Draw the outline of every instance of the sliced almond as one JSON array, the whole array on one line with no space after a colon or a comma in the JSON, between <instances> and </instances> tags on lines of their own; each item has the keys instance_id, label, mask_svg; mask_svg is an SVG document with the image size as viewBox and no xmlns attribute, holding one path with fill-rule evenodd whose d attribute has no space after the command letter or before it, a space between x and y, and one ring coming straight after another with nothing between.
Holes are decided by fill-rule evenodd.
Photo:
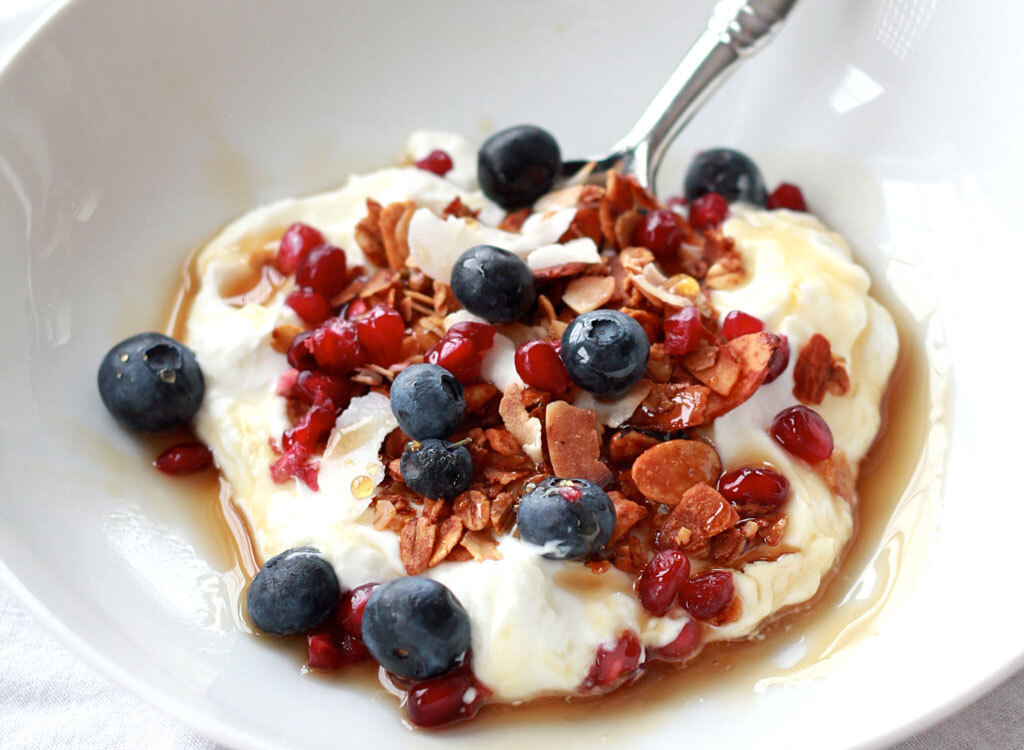
<instances>
[{"instance_id":1,"label":"sliced almond","mask_svg":"<svg viewBox=\"0 0 1024 750\"><path fill-rule=\"evenodd\" d=\"M661 443L648 449L637 458L632 467L632 478L638 489L644 496L662 504L677 505L689 488L702 483L715 483L721 473L721 461L714 448L700 440L684 440L680 439Z\"/></svg>"},{"instance_id":2,"label":"sliced almond","mask_svg":"<svg viewBox=\"0 0 1024 750\"><path fill-rule=\"evenodd\" d=\"M624 538L637 523L647 516L647 509L643 506L626 498L622 493L615 491L607 493L614 504L616 515L615 526L609 541L609 546L614 545Z\"/></svg>"},{"instance_id":3,"label":"sliced almond","mask_svg":"<svg viewBox=\"0 0 1024 750\"><path fill-rule=\"evenodd\" d=\"M658 530L655 543L661 548L706 546L709 539L735 525L740 520L737 512L719 493L707 484L702 483L693 486L684 493ZM679 533L684 529L688 530L688 537ZM687 540L682 543L683 535Z\"/></svg>"},{"instance_id":4,"label":"sliced almond","mask_svg":"<svg viewBox=\"0 0 1024 750\"><path fill-rule=\"evenodd\" d=\"M742 367L739 377L726 397L714 392L710 395L704 420L709 421L733 409L751 397L763 382L768 373L781 345L781 340L774 334L766 332L742 335L732 340L725 345L735 357Z\"/></svg>"},{"instance_id":5,"label":"sliced almond","mask_svg":"<svg viewBox=\"0 0 1024 750\"><path fill-rule=\"evenodd\" d=\"M742 371L742 366L735 354L727 345L720 345L718 349L712 364L702 368L695 368L691 364L694 360L694 355L701 355L701 350L696 351L684 358L684 362L692 375L698 380L719 395L727 396L735 385Z\"/></svg>"},{"instance_id":6,"label":"sliced almond","mask_svg":"<svg viewBox=\"0 0 1024 750\"><path fill-rule=\"evenodd\" d=\"M604 463L600 461L601 444L595 412L577 408L564 401L556 401L548 404L545 414L545 426L549 456L554 474L559 477L585 479L601 486L607 485L612 479L612 473Z\"/></svg>"},{"instance_id":7,"label":"sliced almond","mask_svg":"<svg viewBox=\"0 0 1024 750\"><path fill-rule=\"evenodd\" d=\"M563 295L563 302L578 314L582 314L600 308L610 300L615 292L615 283L613 278L609 276L582 276L574 279L569 283Z\"/></svg>"},{"instance_id":8,"label":"sliced almond","mask_svg":"<svg viewBox=\"0 0 1024 750\"><path fill-rule=\"evenodd\" d=\"M499 405L499 412L509 433L519 442L525 452L539 465L543 460L542 439L542 426L540 420L534 417L530 417L526 410L523 399L525 390L520 384L514 384L505 391Z\"/></svg>"}]
</instances>

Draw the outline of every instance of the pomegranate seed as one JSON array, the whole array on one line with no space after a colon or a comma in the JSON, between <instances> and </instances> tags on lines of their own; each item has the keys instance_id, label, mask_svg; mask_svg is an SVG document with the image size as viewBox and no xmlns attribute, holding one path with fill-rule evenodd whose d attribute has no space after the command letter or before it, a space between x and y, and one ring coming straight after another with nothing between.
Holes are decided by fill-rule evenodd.
<instances>
[{"instance_id":1,"label":"pomegranate seed","mask_svg":"<svg viewBox=\"0 0 1024 750\"><path fill-rule=\"evenodd\" d=\"M728 214L728 203L724 197L717 193L708 193L694 200L690 207L689 220L694 229L703 230L715 227L721 224Z\"/></svg>"},{"instance_id":2,"label":"pomegranate seed","mask_svg":"<svg viewBox=\"0 0 1024 750\"><path fill-rule=\"evenodd\" d=\"M350 382L341 377L310 371L303 371L298 374L292 395L301 399L307 403L314 404L320 399L326 401L335 411L343 409L347 406L350 398Z\"/></svg>"},{"instance_id":3,"label":"pomegranate seed","mask_svg":"<svg viewBox=\"0 0 1024 750\"><path fill-rule=\"evenodd\" d=\"M688 305L664 320L663 327L665 334L665 351L671 355L682 356L694 351L699 345L704 331L698 308L694 305Z\"/></svg>"},{"instance_id":4,"label":"pomegranate seed","mask_svg":"<svg viewBox=\"0 0 1024 750\"><path fill-rule=\"evenodd\" d=\"M732 571L713 571L687 581L680 590L680 599L687 610L695 617L702 619L709 619L714 617L724 610L732 600L734 593L734 584Z\"/></svg>"},{"instance_id":5,"label":"pomegranate seed","mask_svg":"<svg viewBox=\"0 0 1024 750\"><path fill-rule=\"evenodd\" d=\"M333 636L328 632L320 632L307 634L307 641L308 655L307 660L309 668L318 671L333 671L339 668L341 664L341 654Z\"/></svg>"},{"instance_id":6,"label":"pomegranate seed","mask_svg":"<svg viewBox=\"0 0 1024 750\"><path fill-rule=\"evenodd\" d=\"M270 470L273 481L281 483L293 477L301 479L311 490L318 491L318 477L319 461L307 461L309 453L301 444L295 443L278 459L271 464Z\"/></svg>"},{"instance_id":7,"label":"pomegranate seed","mask_svg":"<svg viewBox=\"0 0 1024 750\"><path fill-rule=\"evenodd\" d=\"M160 471L169 475L177 475L193 473L204 470L212 464L212 455L210 451L201 441L191 441L178 444L167 449L158 456L154 463L155 467Z\"/></svg>"},{"instance_id":8,"label":"pomegranate seed","mask_svg":"<svg viewBox=\"0 0 1024 750\"><path fill-rule=\"evenodd\" d=\"M312 669L319 671L334 671L344 665L353 664L366 660L369 656L368 651L363 643L349 634L337 628L329 627L322 627L307 634L308 666Z\"/></svg>"},{"instance_id":9,"label":"pomegranate seed","mask_svg":"<svg viewBox=\"0 0 1024 750\"><path fill-rule=\"evenodd\" d=\"M476 681L466 664L442 676L413 685L408 691L406 709L409 720L414 724L421 727L439 727L473 718L492 693Z\"/></svg>"},{"instance_id":10,"label":"pomegranate seed","mask_svg":"<svg viewBox=\"0 0 1024 750\"><path fill-rule=\"evenodd\" d=\"M287 398L295 396L295 388L301 372L295 368L291 368L279 377L276 387L276 391L277 395Z\"/></svg>"},{"instance_id":11,"label":"pomegranate seed","mask_svg":"<svg viewBox=\"0 0 1024 750\"><path fill-rule=\"evenodd\" d=\"M286 231L282 237L275 260L275 265L280 272L287 275L295 272L303 258L315 247L325 242L323 235L313 227L302 223L294 223Z\"/></svg>"},{"instance_id":12,"label":"pomegranate seed","mask_svg":"<svg viewBox=\"0 0 1024 750\"><path fill-rule=\"evenodd\" d=\"M316 360L309 347L308 340L314 331L303 331L294 337L287 353L287 360L290 366L298 370L308 370L316 367Z\"/></svg>"},{"instance_id":13,"label":"pomegranate seed","mask_svg":"<svg viewBox=\"0 0 1024 750\"><path fill-rule=\"evenodd\" d=\"M479 353L492 349L495 334L495 330L492 325L468 321L453 324L446 332L446 337L453 338L465 338L471 340Z\"/></svg>"},{"instance_id":14,"label":"pomegranate seed","mask_svg":"<svg viewBox=\"0 0 1024 750\"><path fill-rule=\"evenodd\" d=\"M582 497L582 491L578 488L569 486L571 487L561 487L558 489L558 493L562 498L571 503L580 501Z\"/></svg>"},{"instance_id":15,"label":"pomegranate seed","mask_svg":"<svg viewBox=\"0 0 1024 750\"><path fill-rule=\"evenodd\" d=\"M356 323L359 341L365 348L371 362L384 367L395 363L399 358L405 333L405 324L401 315L391 307L384 305L377 305Z\"/></svg>"},{"instance_id":16,"label":"pomegranate seed","mask_svg":"<svg viewBox=\"0 0 1024 750\"><path fill-rule=\"evenodd\" d=\"M650 561L637 579L637 590L640 601L645 610L655 616L663 616L670 610L682 585L689 579L690 565L688 558L681 551L671 549L658 552Z\"/></svg>"},{"instance_id":17,"label":"pomegranate seed","mask_svg":"<svg viewBox=\"0 0 1024 750\"><path fill-rule=\"evenodd\" d=\"M453 162L451 156L446 152L439 149L435 149L422 159L414 163L417 168L434 173L439 176L443 176L453 168Z\"/></svg>"},{"instance_id":18,"label":"pomegranate seed","mask_svg":"<svg viewBox=\"0 0 1024 750\"><path fill-rule=\"evenodd\" d=\"M368 312L369 306L367 302L363 299L356 299L350 303L346 310L345 317L349 320L355 320Z\"/></svg>"},{"instance_id":19,"label":"pomegranate seed","mask_svg":"<svg viewBox=\"0 0 1024 750\"><path fill-rule=\"evenodd\" d=\"M721 333L727 340L731 340L743 335L760 332L764 330L764 324L760 319L738 310L733 310L726 315L721 328Z\"/></svg>"},{"instance_id":20,"label":"pomegranate seed","mask_svg":"<svg viewBox=\"0 0 1024 750\"><path fill-rule=\"evenodd\" d=\"M678 636L670 643L653 650L652 656L660 660L678 662L685 661L695 654L700 644L701 624L691 619L682 629Z\"/></svg>"},{"instance_id":21,"label":"pomegranate seed","mask_svg":"<svg viewBox=\"0 0 1024 750\"><path fill-rule=\"evenodd\" d=\"M804 212L807 211L807 206L803 196L802 192L798 186L788 183L781 183L769 196L766 204L768 209L787 209Z\"/></svg>"},{"instance_id":22,"label":"pomegranate seed","mask_svg":"<svg viewBox=\"0 0 1024 750\"><path fill-rule=\"evenodd\" d=\"M299 286L309 288L329 298L344 289L347 283L347 268L345 251L328 243L313 248L301 261L296 272L296 281Z\"/></svg>"},{"instance_id":23,"label":"pomegranate seed","mask_svg":"<svg viewBox=\"0 0 1024 750\"><path fill-rule=\"evenodd\" d=\"M817 463L830 457L833 451L833 437L827 423L818 413L803 405L797 405L783 410L773 419L770 429L771 436L790 453L810 463Z\"/></svg>"},{"instance_id":24,"label":"pomegranate seed","mask_svg":"<svg viewBox=\"0 0 1024 750\"><path fill-rule=\"evenodd\" d=\"M336 619L339 625L348 634L361 640L362 636L361 625L364 609L372 593L380 585L376 583L368 583L357 587L343 595L339 604Z\"/></svg>"},{"instance_id":25,"label":"pomegranate seed","mask_svg":"<svg viewBox=\"0 0 1024 750\"><path fill-rule=\"evenodd\" d=\"M678 216L671 210L656 210L648 212L644 215L634 231L633 240L635 244L645 247L658 257L665 257L677 252L683 240L683 232Z\"/></svg>"},{"instance_id":26,"label":"pomegranate seed","mask_svg":"<svg viewBox=\"0 0 1024 750\"><path fill-rule=\"evenodd\" d=\"M625 632L611 648L603 646L598 650L594 663L582 686L583 690L598 688L606 689L616 685L633 675L638 670L643 652L640 642L636 634L632 632Z\"/></svg>"},{"instance_id":27,"label":"pomegranate seed","mask_svg":"<svg viewBox=\"0 0 1024 750\"><path fill-rule=\"evenodd\" d=\"M366 363L367 359L366 351L359 340L356 323L338 318L330 318L314 331L305 344L312 353L318 366L329 373L344 374L357 367Z\"/></svg>"},{"instance_id":28,"label":"pomegranate seed","mask_svg":"<svg viewBox=\"0 0 1024 750\"><path fill-rule=\"evenodd\" d=\"M425 359L428 363L438 365L448 370L464 385L474 382L479 378L482 366L482 360L471 340L464 338L450 338L446 336L437 344L429 349L425 354Z\"/></svg>"},{"instance_id":29,"label":"pomegranate seed","mask_svg":"<svg viewBox=\"0 0 1024 750\"><path fill-rule=\"evenodd\" d=\"M790 348L787 336L780 334L776 334L780 341L780 345L770 363L769 370L763 382L770 383L777 379L786 369L788 365L790 357Z\"/></svg>"},{"instance_id":30,"label":"pomegranate seed","mask_svg":"<svg viewBox=\"0 0 1024 750\"><path fill-rule=\"evenodd\" d=\"M309 325L316 326L323 322L330 314L330 307L326 297L310 289L300 289L292 292L287 296L285 302Z\"/></svg>"},{"instance_id":31,"label":"pomegranate seed","mask_svg":"<svg viewBox=\"0 0 1024 750\"><path fill-rule=\"evenodd\" d=\"M785 476L767 467L743 467L726 472L719 480L718 490L725 499L736 504L756 504L777 507L782 505L790 494L790 484Z\"/></svg>"},{"instance_id":32,"label":"pomegranate seed","mask_svg":"<svg viewBox=\"0 0 1024 750\"><path fill-rule=\"evenodd\" d=\"M556 350L548 341L534 340L525 343L516 349L514 361L517 373L528 386L551 393L560 394L568 390L571 382L565 366Z\"/></svg>"},{"instance_id":33,"label":"pomegranate seed","mask_svg":"<svg viewBox=\"0 0 1024 750\"><path fill-rule=\"evenodd\" d=\"M307 452L312 453L316 448L320 441L326 437L334 425L336 417L332 404L325 398L321 398L309 408L295 426L285 431L282 437L282 447L286 452L296 443L302 446Z\"/></svg>"}]
</instances>

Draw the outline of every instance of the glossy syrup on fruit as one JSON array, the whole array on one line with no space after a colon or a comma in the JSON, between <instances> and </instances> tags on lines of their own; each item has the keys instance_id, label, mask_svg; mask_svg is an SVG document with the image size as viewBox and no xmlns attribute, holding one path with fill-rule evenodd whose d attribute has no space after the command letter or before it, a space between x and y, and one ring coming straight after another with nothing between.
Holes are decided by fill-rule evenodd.
<instances>
[{"instance_id":1,"label":"glossy syrup on fruit","mask_svg":"<svg viewBox=\"0 0 1024 750\"><path fill-rule=\"evenodd\" d=\"M762 629L760 639L710 645L683 668L656 662L633 685L598 698L541 698L522 706L487 705L472 722L444 730L447 736L486 732L493 748L519 747L530 735L542 740L552 725L558 725L582 741L587 737L626 742L633 738L635 725L627 720L642 714L671 717L673 707L703 700L710 692L733 701L774 686L794 685L816 678L851 646L870 636L888 606L904 599L920 565L934 525L933 509L940 495L948 438L949 376L944 343L928 322L916 323L895 296L875 286L872 293L894 315L899 331L901 350L883 407L883 428L861 467L857 486L859 501L855 532L843 559L812 601L782 613ZM247 524L213 471L180 484L183 501L194 504L185 534L204 539L221 562L223 589L229 593L234 627L250 631L244 612L244 589L260 565ZM191 303L200 285L195 260L190 261L168 312L165 332L181 340ZM375 663L364 663L329 674L312 672L312 677L354 685L376 701L392 690L382 686ZM305 641L284 645L301 665L307 652ZM779 656L801 643L803 654L794 661L781 662ZM258 285L261 276L253 274L236 286L243 292ZM269 235L252 239L254 252L277 240ZM403 713L395 707L394 721L404 721Z\"/></svg>"}]
</instances>

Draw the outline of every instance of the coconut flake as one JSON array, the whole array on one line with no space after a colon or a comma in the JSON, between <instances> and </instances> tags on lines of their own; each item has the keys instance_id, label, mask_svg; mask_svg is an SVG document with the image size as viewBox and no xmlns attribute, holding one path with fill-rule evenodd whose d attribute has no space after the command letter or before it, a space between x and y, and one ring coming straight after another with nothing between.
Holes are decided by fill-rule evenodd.
<instances>
[{"instance_id":1,"label":"coconut flake","mask_svg":"<svg viewBox=\"0 0 1024 750\"><path fill-rule=\"evenodd\" d=\"M642 379L623 395L613 400L605 401L599 401L590 393L583 390L574 402L574 406L581 409L588 409L594 412L598 421L606 426L614 428L619 426L632 416L640 404L648 395L652 387L651 381Z\"/></svg>"},{"instance_id":2,"label":"coconut flake","mask_svg":"<svg viewBox=\"0 0 1024 750\"><path fill-rule=\"evenodd\" d=\"M576 263L592 264L601 261L596 245L592 239L586 237L575 239L563 244L552 244L541 246L530 252L526 259L531 270L538 270L555 266Z\"/></svg>"},{"instance_id":3,"label":"coconut flake","mask_svg":"<svg viewBox=\"0 0 1024 750\"><path fill-rule=\"evenodd\" d=\"M420 208L413 216L409 224L408 237L411 262L431 278L450 284L452 267L463 252L474 246L484 244L497 246L524 258L537 248L555 243L565 232L575 216L576 208L565 209L544 214L532 214L524 223L519 233L510 233L485 225L473 218L460 218L452 216L442 219L429 210Z\"/></svg>"}]
</instances>

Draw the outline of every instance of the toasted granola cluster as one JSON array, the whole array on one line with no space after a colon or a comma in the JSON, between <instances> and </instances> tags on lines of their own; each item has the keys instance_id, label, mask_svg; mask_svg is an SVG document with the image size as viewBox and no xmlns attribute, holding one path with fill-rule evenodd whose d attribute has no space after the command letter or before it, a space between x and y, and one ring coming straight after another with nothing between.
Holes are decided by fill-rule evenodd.
<instances>
[{"instance_id":1,"label":"toasted granola cluster","mask_svg":"<svg viewBox=\"0 0 1024 750\"><path fill-rule=\"evenodd\" d=\"M498 538L513 531L518 497L546 476L581 478L603 487L614 503L617 520L609 543L586 563L598 575L611 567L639 576L657 550L679 550L707 566L741 567L746 561L776 557L788 520L779 505L729 501L717 489L723 466L713 446L701 439L700 430L749 398L764 382L777 376L789 361L788 343L753 319L755 330L726 340L706 292L733 287L746 280L741 256L717 226L698 231L678 212L667 210L633 179L610 171L604 186L589 185L561 190L544 197L538 207L575 207L575 216L559 243L589 237L601 251L599 263L566 263L533 271L538 303L520 322L494 325L483 337L463 332L465 347L458 367L445 317L460 307L449 285L424 275L410 260L408 229L418 205L409 200L383 206L370 198L355 235L365 256L377 269L351 268L348 283L328 300L340 319L354 325L375 308L396 311L405 325L392 361L356 361L348 374L349 396L370 390L387 394L396 373L424 360L448 367L465 385L466 417L451 441L466 441L474 466L471 486L451 500L418 496L401 478L401 457L410 439L398 428L387 437L380 454L388 472L373 499L374 528L399 534L401 559L409 576L444 562L499 559ZM480 378L480 363L497 331L520 346L540 338L557 347L567 326L576 316L601 308L617 310L637 321L651 341L646 376L614 404L601 403L573 384L558 393L516 384L502 391ZM844 393L850 385L842 362L832 357L828 341L818 334L798 353L795 395L806 403L819 403L825 391ZM697 310L699 339L688 344L684 355L670 340L673 316L689 307ZM839 453L820 468L835 489L849 497L850 471ZM293 352L307 332L280 329L274 333L281 349ZM284 389L296 424L301 424L312 406ZM517 233L532 209L508 212L499 228ZM456 197L441 214L473 221L474 214ZM719 624L739 617L738 598L709 619ZM294 474L307 479L310 463L300 461Z\"/></svg>"}]
</instances>

